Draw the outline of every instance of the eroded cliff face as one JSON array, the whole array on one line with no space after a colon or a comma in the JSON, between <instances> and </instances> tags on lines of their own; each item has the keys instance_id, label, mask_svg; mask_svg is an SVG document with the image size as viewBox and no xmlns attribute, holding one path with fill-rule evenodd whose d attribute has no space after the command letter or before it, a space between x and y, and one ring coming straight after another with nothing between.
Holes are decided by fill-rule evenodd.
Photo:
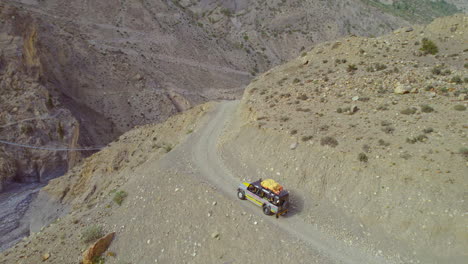
<instances>
[{"instance_id":1,"label":"eroded cliff face","mask_svg":"<svg viewBox=\"0 0 468 264\"><path fill-rule=\"evenodd\" d=\"M0 48L1 52L0 63L0 140L4 141L0 144L0 192L8 182L42 182L50 178L61 175L70 167L77 163L80 158L80 153L60 150L54 151L56 149L79 148L77 140L79 133L79 126L77 121L67 109L41 83L43 68L39 56L37 27L32 18L17 13L16 9L0 5L0 18L3 23L0 24ZM38 149L34 147L48 148L52 150ZM27 145L32 147L24 147L19 145Z\"/></svg>"}]
</instances>

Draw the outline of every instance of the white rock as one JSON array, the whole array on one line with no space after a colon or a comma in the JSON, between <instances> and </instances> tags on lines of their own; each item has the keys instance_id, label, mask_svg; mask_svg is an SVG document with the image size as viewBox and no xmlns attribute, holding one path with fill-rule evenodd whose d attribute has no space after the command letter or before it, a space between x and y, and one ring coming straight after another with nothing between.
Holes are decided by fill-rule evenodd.
<instances>
[{"instance_id":1,"label":"white rock","mask_svg":"<svg viewBox=\"0 0 468 264\"><path fill-rule=\"evenodd\" d=\"M293 150L297 148L298 144L299 143L295 142L290 145L290 149Z\"/></svg>"},{"instance_id":2,"label":"white rock","mask_svg":"<svg viewBox=\"0 0 468 264\"><path fill-rule=\"evenodd\" d=\"M394 90L394 93L397 94L404 94L408 93L413 89L412 87L408 85L398 84Z\"/></svg>"}]
</instances>

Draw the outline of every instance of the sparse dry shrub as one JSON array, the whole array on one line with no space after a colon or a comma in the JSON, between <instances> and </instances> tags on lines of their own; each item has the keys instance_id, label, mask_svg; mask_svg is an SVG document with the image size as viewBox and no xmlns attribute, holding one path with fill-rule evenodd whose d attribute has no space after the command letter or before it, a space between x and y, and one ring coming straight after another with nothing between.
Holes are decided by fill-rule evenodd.
<instances>
[{"instance_id":1,"label":"sparse dry shrub","mask_svg":"<svg viewBox=\"0 0 468 264\"><path fill-rule=\"evenodd\" d=\"M381 146L385 146L386 147L390 145L391 144L387 142L382 139L379 139L378 144Z\"/></svg>"},{"instance_id":2,"label":"sparse dry shrub","mask_svg":"<svg viewBox=\"0 0 468 264\"><path fill-rule=\"evenodd\" d=\"M324 146L326 145L331 147L335 147L338 145L338 141L335 138L328 136L321 139L321 145Z\"/></svg>"},{"instance_id":3,"label":"sparse dry shrub","mask_svg":"<svg viewBox=\"0 0 468 264\"><path fill-rule=\"evenodd\" d=\"M454 110L461 111L465 111L466 109L467 108L463 105L455 105L454 108Z\"/></svg>"},{"instance_id":4,"label":"sparse dry shrub","mask_svg":"<svg viewBox=\"0 0 468 264\"><path fill-rule=\"evenodd\" d=\"M427 128L423 130L423 134L424 133L428 134L433 132L435 130L432 128Z\"/></svg>"},{"instance_id":5,"label":"sparse dry shrub","mask_svg":"<svg viewBox=\"0 0 468 264\"><path fill-rule=\"evenodd\" d=\"M84 243L89 243L94 241L104 236L104 233L102 227L97 225L93 225L88 227L82 232L82 239Z\"/></svg>"},{"instance_id":6,"label":"sparse dry shrub","mask_svg":"<svg viewBox=\"0 0 468 264\"><path fill-rule=\"evenodd\" d=\"M414 144L418 142L423 142L427 141L428 137L425 135L418 135L418 136L411 138L407 138L406 141L407 143Z\"/></svg>"},{"instance_id":7,"label":"sparse dry shrub","mask_svg":"<svg viewBox=\"0 0 468 264\"><path fill-rule=\"evenodd\" d=\"M354 72L358 69L356 65L354 64L349 64L347 68L347 72L353 73Z\"/></svg>"},{"instance_id":8,"label":"sparse dry shrub","mask_svg":"<svg viewBox=\"0 0 468 264\"><path fill-rule=\"evenodd\" d=\"M429 113L434 111L434 110L431 106L427 105L421 105L421 111L425 113Z\"/></svg>"},{"instance_id":9,"label":"sparse dry shrub","mask_svg":"<svg viewBox=\"0 0 468 264\"><path fill-rule=\"evenodd\" d=\"M454 83L458 84L462 84L463 82L460 76L455 76L451 78L451 82Z\"/></svg>"},{"instance_id":10,"label":"sparse dry shrub","mask_svg":"<svg viewBox=\"0 0 468 264\"><path fill-rule=\"evenodd\" d=\"M385 111L388 110L388 104L382 104L384 105L379 105L377 108L377 110L381 111Z\"/></svg>"},{"instance_id":11,"label":"sparse dry shrub","mask_svg":"<svg viewBox=\"0 0 468 264\"><path fill-rule=\"evenodd\" d=\"M360 162L364 162L362 163L368 162L368 158L366 154L364 153L359 153L358 155L358 159Z\"/></svg>"},{"instance_id":12,"label":"sparse dry shrub","mask_svg":"<svg viewBox=\"0 0 468 264\"><path fill-rule=\"evenodd\" d=\"M459 153L464 157L468 159L468 149L467 147L463 147L459 149Z\"/></svg>"},{"instance_id":13,"label":"sparse dry shrub","mask_svg":"<svg viewBox=\"0 0 468 264\"><path fill-rule=\"evenodd\" d=\"M387 134L392 134L395 130L396 129L390 126L386 126L381 129L381 130Z\"/></svg>"},{"instance_id":14,"label":"sparse dry shrub","mask_svg":"<svg viewBox=\"0 0 468 264\"><path fill-rule=\"evenodd\" d=\"M407 108L403 110L400 111L401 114L408 115L415 114L417 110L416 108L412 107L411 108Z\"/></svg>"}]
</instances>

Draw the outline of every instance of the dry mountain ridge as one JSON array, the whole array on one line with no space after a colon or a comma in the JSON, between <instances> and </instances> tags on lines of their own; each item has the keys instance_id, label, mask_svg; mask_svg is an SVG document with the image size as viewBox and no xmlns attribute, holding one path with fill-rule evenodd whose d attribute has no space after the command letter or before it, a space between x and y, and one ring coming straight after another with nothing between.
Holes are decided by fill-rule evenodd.
<instances>
[{"instance_id":1,"label":"dry mountain ridge","mask_svg":"<svg viewBox=\"0 0 468 264\"><path fill-rule=\"evenodd\" d=\"M467 51L466 46L468 19L464 14L452 17L437 19L429 25L397 30L391 34L376 38L352 37L316 45L303 56L267 72L254 80L246 90L237 114L237 121L232 123L222 148L227 163L235 168L244 167L244 172L239 175L256 175L275 178L298 191L306 207L302 216L308 221L324 227L342 224L340 218L330 215L324 218L322 212L338 210L355 222L356 230L344 226L349 232L349 244L360 243L358 234L367 233L374 245L394 249L399 252L406 248L423 263L462 263L466 256L466 231L463 227L466 223L466 193L468 169L467 156L467 97L468 92Z\"/></svg>"}]
</instances>

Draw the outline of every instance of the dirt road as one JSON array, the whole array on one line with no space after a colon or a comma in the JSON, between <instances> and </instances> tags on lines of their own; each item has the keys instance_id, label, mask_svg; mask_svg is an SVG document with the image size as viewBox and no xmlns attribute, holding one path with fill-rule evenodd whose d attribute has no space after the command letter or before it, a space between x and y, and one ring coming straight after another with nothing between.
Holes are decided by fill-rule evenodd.
<instances>
[{"instance_id":1,"label":"dirt road","mask_svg":"<svg viewBox=\"0 0 468 264\"><path fill-rule=\"evenodd\" d=\"M239 101L230 101L228 102L222 102L210 113L205 116L205 120L200 129L193 133L189 139L169 154L166 160L165 164L179 164L180 169L192 173L203 181L207 181L214 186L227 197L236 201L236 188L240 182L235 171L229 171L224 164L219 153L218 145L220 136L236 109ZM288 216L277 219L274 217L264 216L266 224L271 225L271 230L284 231L301 240L309 244L310 246L324 255L329 257L332 262L339 263L392 263L383 257L377 256L369 252L365 252L359 249L351 247L323 233L319 232L317 228L302 221L300 213L292 211ZM262 212L259 208L252 204L244 201L239 201L250 213L262 216Z\"/></svg>"}]
</instances>

